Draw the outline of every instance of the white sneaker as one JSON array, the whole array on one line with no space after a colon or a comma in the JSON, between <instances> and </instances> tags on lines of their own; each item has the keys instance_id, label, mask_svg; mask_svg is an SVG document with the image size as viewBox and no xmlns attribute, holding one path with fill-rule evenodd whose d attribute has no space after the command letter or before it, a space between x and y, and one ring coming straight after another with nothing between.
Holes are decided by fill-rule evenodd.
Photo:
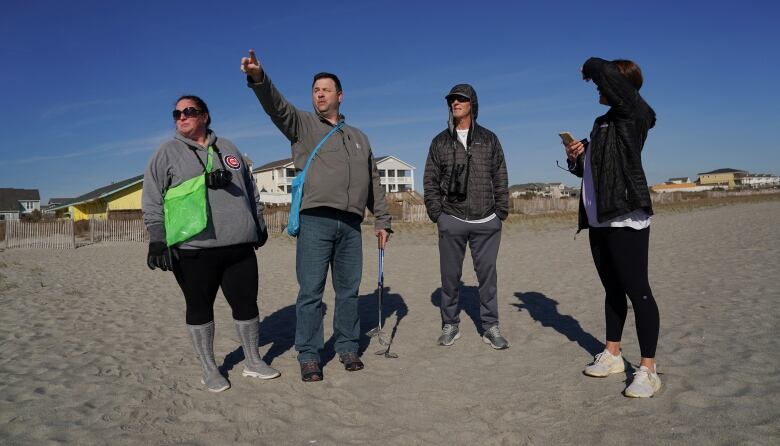
<instances>
[{"instance_id":1,"label":"white sneaker","mask_svg":"<svg viewBox=\"0 0 780 446\"><path fill-rule=\"evenodd\" d=\"M639 370L634 373L634 378L631 384L626 388L624 393L626 397L641 398L646 398L651 397L660 390L662 384L658 374L654 372L650 372L650 369L645 366L641 366Z\"/></svg>"},{"instance_id":2,"label":"white sneaker","mask_svg":"<svg viewBox=\"0 0 780 446\"><path fill-rule=\"evenodd\" d=\"M625 371L625 365L621 354L615 356L605 349L604 351L596 355L592 364L588 365L584 371L585 374L592 377L606 377L611 374L621 373Z\"/></svg>"}]
</instances>

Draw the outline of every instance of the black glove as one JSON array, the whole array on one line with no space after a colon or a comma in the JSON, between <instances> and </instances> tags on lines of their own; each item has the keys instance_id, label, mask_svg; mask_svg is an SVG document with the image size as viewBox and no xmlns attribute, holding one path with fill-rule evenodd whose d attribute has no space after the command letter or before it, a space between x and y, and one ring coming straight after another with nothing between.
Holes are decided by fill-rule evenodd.
<instances>
[{"instance_id":1,"label":"black glove","mask_svg":"<svg viewBox=\"0 0 780 446\"><path fill-rule=\"evenodd\" d=\"M150 269L154 270L155 268L159 268L164 271L168 271L172 269L171 253L165 242L150 242L147 260L147 264Z\"/></svg>"}]
</instances>

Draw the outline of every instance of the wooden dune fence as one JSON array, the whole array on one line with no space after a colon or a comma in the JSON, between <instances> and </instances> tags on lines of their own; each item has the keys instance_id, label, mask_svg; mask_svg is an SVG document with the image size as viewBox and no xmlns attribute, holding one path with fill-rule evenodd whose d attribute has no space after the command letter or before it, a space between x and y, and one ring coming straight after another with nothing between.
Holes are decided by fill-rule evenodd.
<instances>
[{"instance_id":1,"label":"wooden dune fence","mask_svg":"<svg viewBox=\"0 0 780 446\"><path fill-rule=\"evenodd\" d=\"M289 217L289 211L278 211L271 213L262 213L269 233L282 233L287 226Z\"/></svg>"},{"instance_id":2,"label":"wooden dune fence","mask_svg":"<svg viewBox=\"0 0 780 446\"><path fill-rule=\"evenodd\" d=\"M97 219L90 219L89 232L90 242L94 243L101 242L149 242L148 233L142 219L115 220Z\"/></svg>"},{"instance_id":3,"label":"wooden dune fence","mask_svg":"<svg viewBox=\"0 0 780 446\"><path fill-rule=\"evenodd\" d=\"M15 220L6 221L4 248L8 249L13 248L33 248L56 249L70 249L75 248L75 236L73 222L72 220L64 220L40 222L27 222Z\"/></svg>"},{"instance_id":4,"label":"wooden dune fence","mask_svg":"<svg viewBox=\"0 0 780 446\"><path fill-rule=\"evenodd\" d=\"M430 221L424 204L414 204L404 201L402 208L402 222L428 222Z\"/></svg>"},{"instance_id":5,"label":"wooden dune fence","mask_svg":"<svg viewBox=\"0 0 780 446\"><path fill-rule=\"evenodd\" d=\"M562 212L577 212L579 204L578 198L553 198L535 197L531 199L524 199L518 198L510 199L510 211L515 213L524 214L540 214Z\"/></svg>"}]
</instances>

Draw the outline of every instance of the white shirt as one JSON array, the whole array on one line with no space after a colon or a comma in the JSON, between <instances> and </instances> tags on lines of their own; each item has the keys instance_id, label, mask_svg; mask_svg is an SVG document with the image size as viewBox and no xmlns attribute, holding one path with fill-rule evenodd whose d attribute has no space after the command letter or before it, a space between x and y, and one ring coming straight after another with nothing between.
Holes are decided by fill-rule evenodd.
<instances>
[{"instance_id":1,"label":"white shirt","mask_svg":"<svg viewBox=\"0 0 780 446\"><path fill-rule=\"evenodd\" d=\"M583 168L583 175L582 198L589 225L592 227L628 227L638 230L644 229L650 226L651 217L643 209L638 209L604 222L598 222L597 213L596 196L591 167L591 150L586 150Z\"/></svg>"},{"instance_id":2,"label":"white shirt","mask_svg":"<svg viewBox=\"0 0 780 446\"><path fill-rule=\"evenodd\" d=\"M459 140L463 145L463 147L468 148L467 142L467 138L469 130L469 129L462 130L460 129L456 129L458 138Z\"/></svg>"}]
</instances>

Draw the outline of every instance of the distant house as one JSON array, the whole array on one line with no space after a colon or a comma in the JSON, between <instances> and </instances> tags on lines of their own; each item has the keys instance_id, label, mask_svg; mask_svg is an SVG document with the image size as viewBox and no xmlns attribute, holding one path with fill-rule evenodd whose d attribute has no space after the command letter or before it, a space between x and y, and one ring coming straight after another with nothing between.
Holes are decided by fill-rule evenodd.
<instances>
[{"instance_id":1,"label":"distant house","mask_svg":"<svg viewBox=\"0 0 780 446\"><path fill-rule=\"evenodd\" d=\"M67 203L73 200L73 198L50 198L47 204L41 207L41 211L46 214L54 214L55 212L53 208Z\"/></svg>"},{"instance_id":2,"label":"distant house","mask_svg":"<svg viewBox=\"0 0 780 446\"><path fill-rule=\"evenodd\" d=\"M0 188L0 220L17 220L23 215L27 214L36 210L40 211L40 192L36 189L28 189Z\"/></svg>"},{"instance_id":3,"label":"distant house","mask_svg":"<svg viewBox=\"0 0 780 446\"><path fill-rule=\"evenodd\" d=\"M262 201L268 203L288 203L292 200L290 196L292 181L297 172L291 158L287 158L265 164L253 170L253 175L261 197ZM381 184L385 187L385 192L401 192L414 190L414 173L415 167L393 156L376 157L376 162Z\"/></svg>"},{"instance_id":4,"label":"distant house","mask_svg":"<svg viewBox=\"0 0 780 446\"><path fill-rule=\"evenodd\" d=\"M414 190L414 173L415 167L393 156L382 156L375 159L380 178L380 182L385 188L385 193L412 191Z\"/></svg>"},{"instance_id":5,"label":"distant house","mask_svg":"<svg viewBox=\"0 0 780 446\"><path fill-rule=\"evenodd\" d=\"M59 217L68 217L76 221L95 218L114 219L136 218L141 217L141 201L143 182L143 174L101 187L58 205L54 206L48 210L55 213Z\"/></svg>"},{"instance_id":6,"label":"distant house","mask_svg":"<svg viewBox=\"0 0 780 446\"><path fill-rule=\"evenodd\" d=\"M772 174L755 174L749 173L735 180L739 185L752 188L773 187L780 186L780 177Z\"/></svg>"},{"instance_id":7,"label":"distant house","mask_svg":"<svg viewBox=\"0 0 780 446\"><path fill-rule=\"evenodd\" d=\"M691 183L691 181L689 177L679 177L675 178L671 178L667 180L665 184L682 184Z\"/></svg>"},{"instance_id":8,"label":"distant house","mask_svg":"<svg viewBox=\"0 0 780 446\"><path fill-rule=\"evenodd\" d=\"M291 158L281 159L260 166L252 171L261 199L264 203L291 203L291 188L292 181L296 174L295 168Z\"/></svg>"},{"instance_id":9,"label":"distant house","mask_svg":"<svg viewBox=\"0 0 780 446\"><path fill-rule=\"evenodd\" d=\"M738 180L749 173L746 171L729 168L722 168L724 169L719 169L708 172L699 173L697 182L701 185L710 185L723 187L725 188L734 187L738 184Z\"/></svg>"},{"instance_id":10,"label":"distant house","mask_svg":"<svg viewBox=\"0 0 780 446\"><path fill-rule=\"evenodd\" d=\"M510 188L510 197L514 198L531 195L552 198L561 198L575 196L578 194L577 189L566 187L564 183L524 183L522 184L512 185Z\"/></svg>"}]
</instances>

